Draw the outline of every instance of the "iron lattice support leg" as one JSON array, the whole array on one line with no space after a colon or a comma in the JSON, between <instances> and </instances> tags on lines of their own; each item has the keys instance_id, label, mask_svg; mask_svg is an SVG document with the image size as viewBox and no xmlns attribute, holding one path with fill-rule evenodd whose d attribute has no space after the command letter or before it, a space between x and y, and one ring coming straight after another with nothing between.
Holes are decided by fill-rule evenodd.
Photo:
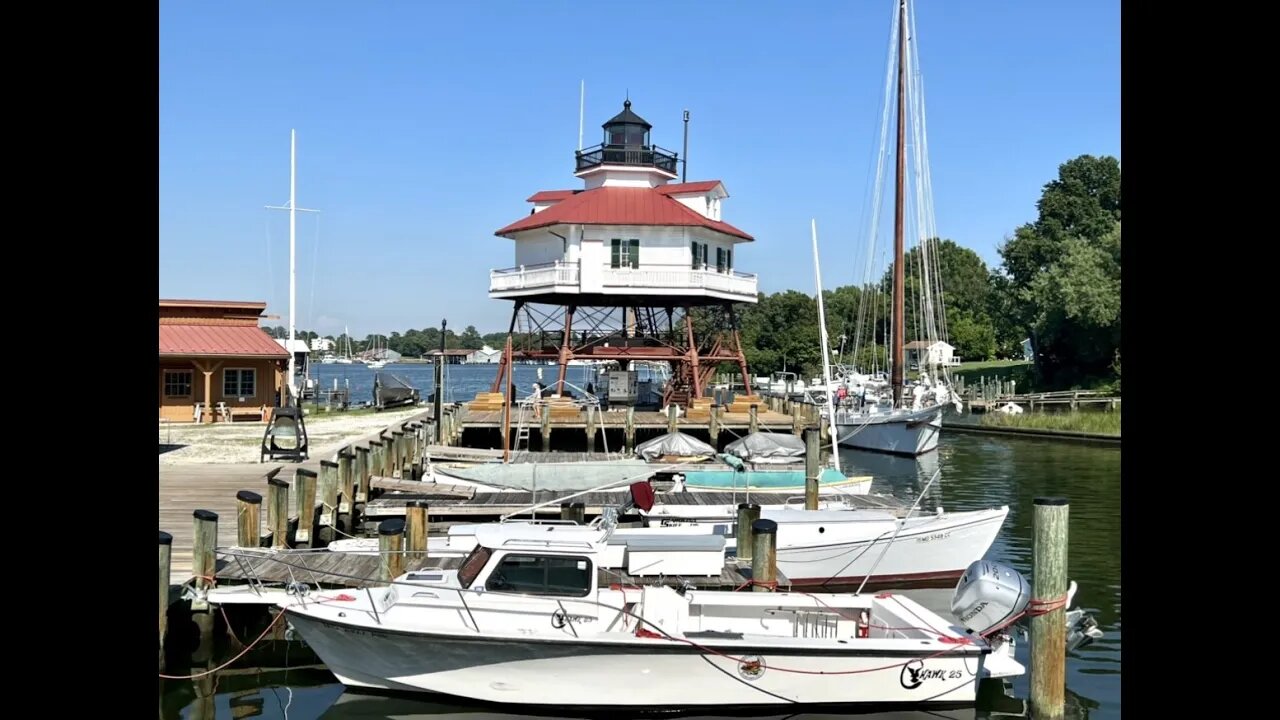
<instances>
[{"instance_id":1,"label":"iron lattice support leg","mask_svg":"<svg viewBox=\"0 0 1280 720\"><path fill-rule=\"evenodd\" d=\"M564 387L567 371L567 364L572 358L571 342L572 324L575 306L567 306L565 316L565 322L558 362L558 373L556 393L563 396L564 392Z\"/></svg>"},{"instance_id":2,"label":"iron lattice support leg","mask_svg":"<svg viewBox=\"0 0 1280 720\"><path fill-rule=\"evenodd\" d=\"M752 388L747 363L742 345L737 319L732 305L725 304L725 308L729 317L734 345L734 352L736 353L744 385L744 393L748 395L752 394Z\"/></svg>"},{"instance_id":3,"label":"iron lattice support leg","mask_svg":"<svg viewBox=\"0 0 1280 720\"><path fill-rule=\"evenodd\" d=\"M690 398L690 405L692 400L702 396L701 380L697 347L694 333L692 313L686 308L685 313L685 321L688 345L688 360L690 367L690 378L692 386L692 394Z\"/></svg>"},{"instance_id":4,"label":"iron lattice support leg","mask_svg":"<svg viewBox=\"0 0 1280 720\"><path fill-rule=\"evenodd\" d=\"M500 360L498 372L489 392L495 393L499 392L508 393L503 388L503 381L506 374L511 371L510 362L510 353L504 352ZM507 339L509 345L513 340L513 336L519 314L523 308L523 301L516 301L514 307L509 327Z\"/></svg>"}]
</instances>

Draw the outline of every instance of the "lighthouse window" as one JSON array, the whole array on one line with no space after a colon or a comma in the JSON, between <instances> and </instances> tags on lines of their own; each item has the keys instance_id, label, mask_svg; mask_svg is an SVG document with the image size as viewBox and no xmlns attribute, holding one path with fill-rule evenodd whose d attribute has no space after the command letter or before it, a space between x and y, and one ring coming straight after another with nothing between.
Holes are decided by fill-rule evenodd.
<instances>
[{"instance_id":1,"label":"lighthouse window","mask_svg":"<svg viewBox=\"0 0 1280 720\"><path fill-rule=\"evenodd\" d=\"M639 239L623 239L613 238L611 242L611 268L626 268L639 269Z\"/></svg>"}]
</instances>

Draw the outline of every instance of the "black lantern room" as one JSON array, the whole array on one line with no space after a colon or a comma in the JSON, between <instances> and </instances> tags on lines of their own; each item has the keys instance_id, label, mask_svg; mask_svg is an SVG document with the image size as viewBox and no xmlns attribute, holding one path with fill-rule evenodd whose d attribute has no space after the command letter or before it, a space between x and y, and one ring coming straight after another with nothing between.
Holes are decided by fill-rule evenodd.
<instances>
[{"instance_id":1,"label":"black lantern room","mask_svg":"<svg viewBox=\"0 0 1280 720\"><path fill-rule=\"evenodd\" d=\"M631 103L628 99L624 101L623 111L618 114L603 124L604 132L604 146L611 148L641 149L649 146L651 125L631 110Z\"/></svg>"},{"instance_id":2,"label":"black lantern room","mask_svg":"<svg viewBox=\"0 0 1280 720\"><path fill-rule=\"evenodd\" d=\"M651 125L631 110L631 103L628 98L623 105L623 110L603 124L604 134L602 144L575 152L576 172L590 171L605 165L654 168L674 176L678 162L676 154L653 145L650 137Z\"/></svg>"}]
</instances>

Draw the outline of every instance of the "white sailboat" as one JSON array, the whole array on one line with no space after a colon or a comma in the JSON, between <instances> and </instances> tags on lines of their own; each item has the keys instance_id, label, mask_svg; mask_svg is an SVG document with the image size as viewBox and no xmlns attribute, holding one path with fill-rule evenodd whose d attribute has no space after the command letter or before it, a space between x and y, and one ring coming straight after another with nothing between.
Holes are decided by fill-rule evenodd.
<instances>
[{"instance_id":1,"label":"white sailboat","mask_svg":"<svg viewBox=\"0 0 1280 720\"><path fill-rule=\"evenodd\" d=\"M959 402L948 389L945 366L937 364L929 349L945 334L933 224L922 91L918 77L918 61L914 49L914 13L908 14L905 1L895 20L897 68L896 190L894 236L890 379L887 386L864 376L845 376L847 394L833 411L840 445L859 449L912 456L936 450L942 426L943 410L948 402ZM912 299L916 309L916 334L923 340L918 382L912 387L909 399L904 399L906 365L903 338L909 333L905 320L905 284L904 237L907 231L906 204L908 109L911 113L913 184L917 194L913 207L919 254L919 296ZM880 158L884 157L887 122L887 105ZM881 183L878 173L875 196L878 210ZM877 221L873 220L872 242Z\"/></svg>"}]
</instances>

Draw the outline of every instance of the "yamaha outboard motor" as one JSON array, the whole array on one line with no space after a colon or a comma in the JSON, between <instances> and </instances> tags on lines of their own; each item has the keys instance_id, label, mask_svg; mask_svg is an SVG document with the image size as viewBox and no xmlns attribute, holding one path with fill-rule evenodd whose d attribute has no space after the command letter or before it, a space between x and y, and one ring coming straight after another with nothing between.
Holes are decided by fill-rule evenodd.
<instances>
[{"instance_id":1,"label":"yamaha outboard motor","mask_svg":"<svg viewBox=\"0 0 1280 720\"><path fill-rule=\"evenodd\" d=\"M962 626L978 634L983 634L1011 623L1022 615L1031 598L1031 586L1019 572L1008 566L985 560L978 560L970 565L959 580L952 599L951 610Z\"/></svg>"}]
</instances>

